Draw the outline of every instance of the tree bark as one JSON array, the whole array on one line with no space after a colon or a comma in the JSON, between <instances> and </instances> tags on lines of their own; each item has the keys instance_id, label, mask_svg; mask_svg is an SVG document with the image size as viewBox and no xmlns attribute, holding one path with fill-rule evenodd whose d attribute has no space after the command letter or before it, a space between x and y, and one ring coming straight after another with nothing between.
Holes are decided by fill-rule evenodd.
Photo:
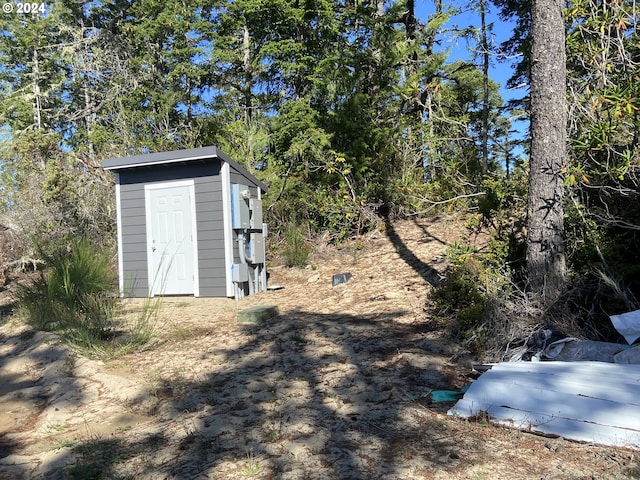
<instances>
[{"instance_id":1,"label":"tree bark","mask_svg":"<svg viewBox=\"0 0 640 480\"><path fill-rule=\"evenodd\" d=\"M527 268L531 291L541 295L546 305L556 301L566 288L567 276L564 252L563 201L564 190L562 173L567 157L566 143L567 139L565 27L563 13L564 2L560 0L533 0L532 5L531 102L531 151L528 202L527 239Z\"/></svg>"},{"instance_id":2,"label":"tree bark","mask_svg":"<svg viewBox=\"0 0 640 480\"><path fill-rule=\"evenodd\" d=\"M33 117L34 127L37 131L42 129L41 105L40 78L39 58L37 50L34 48L33 55L33 65L32 69L33 83Z\"/></svg>"},{"instance_id":3,"label":"tree bark","mask_svg":"<svg viewBox=\"0 0 640 480\"><path fill-rule=\"evenodd\" d=\"M251 89L253 84L253 76L251 52L251 40L248 25L243 25L243 67L244 83L243 87L244 103L245 112L244 113L245 124L250 125L252 121L252 93Z\"/></svg>"},{"instance_id":4,"label":"tree bark","mask_svg":"<svg viewBox=\"0 0 640 480\"><path fill-rule=\"evenodd\" d=\"M485 0L480 0L481 27L481 38L483 65L482 64L483 78L483 99L481 140L482 142L482 161L481 170L483 175L487 173L488 169L489 157L488 151L489 111L489 48L487 36L486 13L486 5Z\"/></svg>"}]
</instances>

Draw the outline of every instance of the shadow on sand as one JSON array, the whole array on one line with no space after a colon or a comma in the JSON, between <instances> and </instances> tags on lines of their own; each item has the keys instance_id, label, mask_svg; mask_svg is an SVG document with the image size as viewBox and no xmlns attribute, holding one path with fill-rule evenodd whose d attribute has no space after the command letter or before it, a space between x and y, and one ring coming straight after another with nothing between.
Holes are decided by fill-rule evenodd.
<instances>
[{"instance_id":1,"label":"shadow on sand","mask_svg":"<svg viewBox=\"0 0 640 480\"><path fill-rule=\"evenodd\" d=\"M413 269L426 281L433 287L438 286L441 278L439 272L430 265L419 258L409 249L395 229L388 216L384 216L385 233L396 249L402 260ZM425 241L436 241L440 243L445 244L442 240L433 236L426 230L424 226L420 226L426 236Z\"/></svg>"},{"instance_id":2,"label":"shadow on sand","mask_svg":"<svg viewBox=\"0 0 640 480\"><path fill-rule=\"evenodd\" d=\"M19 439L21 432L29 432L35 425L41 412L52 398L59 398L69 390L76 389L74 378L66 375L60 382L53 383L46 381L44 377L53 374L57 376L52 370L62 369L68 360L68 349L61 345L58 337L51 334L32 330L25 330L15 335L0 334L0 478L7 480L32 478L30 473L32 466L21 456L25 447ZM63 457L59 463L57 459L51 462L51 467L55 469L62 468L67 462ZM82 397L78 396L77 403L81 403ZM56 432L52 430L52 438ZM49 370L44 374L40 373Z\"/></svg>"},{"instance_id":3,"label":"shadow on sand","mask_svg":"<svg viewBox=\"0 0 640 480\"><path fill-rule=\"evenodd\" d=\"M66 450L58 460L57 468L47 473L46 479L89 478L161 478L178 479L251 477L269 479L302 478L343 479L403 478L422 469L455 467L457 440L446 422L426 406L430 389L450 387L450 379L443 371L451 352L445 350L439 341L427 334L420 322L399 323L395 320L401 312L353 316L294 311L259 325L232 325L246 341L237 348L228 349L212 340L210 348L202 352L202 362L217 362L205 378L178 386L164 401L165 417L157 419L158 430L146 435L136 434L86 441Z\"/></svg>"},{"instance_id":4,"label":"shadow on sand","mask_svg":"<svg viewBox=\"0 0 640 480\"><path fill-rule=\"evenodd\" d=\"M324 314L300 310L286 313L261 325L228 325L228 329L241 329L243 344L227 349L213 331L211 346L201 353L202 362L213 363L206 377L172 386L160 401L157 428L149 433L126 433L110 438L92 438L60 451L44 477L48 479L70 479L157 478L184 479L208 478L323 479L421 478L421 470L454 468L459 461L456 452L459 440L450 430L448 422L426 407L431 389L453 388L445 366L453 353L432 335L421 321L396 321L405 311L366 315ZM433 286L440 280L436 270L413 254L387 219L384 230L402 259ZM0 453L4 458L17 450L0 436ZM11 478L29 478L28 470L13 466Z\"/></svg>"}]
</instances>

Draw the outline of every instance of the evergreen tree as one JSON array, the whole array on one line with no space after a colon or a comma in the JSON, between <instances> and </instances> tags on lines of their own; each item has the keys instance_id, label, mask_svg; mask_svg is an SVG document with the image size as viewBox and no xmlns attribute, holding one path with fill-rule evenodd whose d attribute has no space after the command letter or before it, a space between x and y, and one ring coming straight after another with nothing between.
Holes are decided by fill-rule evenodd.
<instances>
[{"instance_id":1,"label":"evergreen tree","mask_svg":"<svg viewBox=\"0 0 640 480\"><path fill-rule=\"evenodd\" d=\"M566 289L567 273L564 252L564 180L562 172L566 165L567 153L566 76L566 59L563 2L556 0L533 0L532 7L531 93L531 151L527 221L527 268L528 278L532 291L541 295L547 305L553 304Z\"/></svg>"}]
</instances>

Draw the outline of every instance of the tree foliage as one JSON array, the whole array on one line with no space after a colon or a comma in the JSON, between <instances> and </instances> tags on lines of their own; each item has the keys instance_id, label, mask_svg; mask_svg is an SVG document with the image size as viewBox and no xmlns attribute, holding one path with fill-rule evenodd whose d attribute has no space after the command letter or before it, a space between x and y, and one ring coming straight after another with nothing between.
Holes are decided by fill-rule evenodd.
<instances>
[{"instance_id":1,"label":"tree foliage","mask_svg":"<svg viewBox=\"0 0 640 480\"><path fill-rule=\"evenodd\" d=\"M373 226L374 205L389 201L402 210L419 211L427 200L437 199L479 179L478 135L483 120L482 74L474 63L447 63L447 51L436 52L434 46L451 14L438 3L435 12L423 22L417 19L414 2L334 2L323 0L295 3L274 0L140 1L115 0L108 2L55 2L44 15L4 16L0 52L7 68L0 72L3 89L0 117L6 130L6 150L13 152L5 167L6 189L17 194L18 170L30 171L35 167L19 150L20 138L36 130L41 137L54 139L60 154L92 170L104 157L216 143L272 185L275 192L268 208L277 227L302 216L317 229L329 229L339 238ZM502 104L495 84L491 83L491 121L501 116L494 109ZM461 170L451 184L450 173ZM62 168L69 175L70 164Z\"/></svg>"},{"instance_id":2,"label":"tree foliage","mask_svg":"<svg viewBox=\"0 0 640 480\"><path fill-rule=\"evenodd\" d=\"M637 308L640 285L637 274L639 261L637 232L640 225L640 211L637 200L640 193L640 180L638 176L638 136L640 131L638 93L638 41L636 29L637 7L633 2L625 1L602 4L580 0L573 3L567 10L568 87L570 104L569 134L571 139L571 160L567 173L566 185L571 195L571 226L575 241L571 249L578 260L574 268L583 275L583 283L599 293L590 297L586 295L581 296L581 306L590 311L616 313Z\"/></svg>"},{"instance_id":3,"label":"tree foliage","mask_svg":"<svg viewBox=\"0 0 640 480\"><path fill-rule=\"evenodd\" d=\"M523 235L509 229L523 222L522 179L528 171L509 111L488 73L494 55L519 59L508 87L528 83L531 64L531 3L504 1L417 5L415 1L245 0L111 0L103 2L52 1L43 15L2 15L0 39L0 122L2 134L0 165L1 224L26 237L46 232L53 241L81 233L95 239L113 239L114 219L110 177L99 168L106 157L216 144L271 186L267 206L272 232L300 223L314 231L328 231L335 241L377 226L380 211L415 215L442 208L476 210L485 222L512 239ZM638 47L635 4L627 0L605 3L594 0L574 0L567 5L566 15L569 160L563 167L568 259L575 272L598 268L610 277L621 278L636 292L629 265L615 260L639 251L635 238L640 212L637 207L638 81ZM492 24L457 31L479 55L453 58L447 46L457 14L466 9L479 17L493 8L517 23L513 37L498 49L490 45ZM517 108L529 108L529 96L524 97ZM507 251L522 252L513 244Z\"/></svg>"}]
</instances>

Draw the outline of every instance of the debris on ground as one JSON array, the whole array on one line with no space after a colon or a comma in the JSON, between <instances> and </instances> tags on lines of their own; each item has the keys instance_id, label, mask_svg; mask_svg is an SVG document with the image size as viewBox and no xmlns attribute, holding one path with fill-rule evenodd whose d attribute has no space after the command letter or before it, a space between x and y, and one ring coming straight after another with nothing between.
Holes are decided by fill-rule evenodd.
<instances>
[{"instance_id":1,"label":"debris on ground","mask_svg":"<svg viewBox=\"0 0 640 480\"><path fill-rule=\"evenodd\" d=\"M448 411L448 415L466 418L484 415L493 422L522 430L598 444L640 449L640 365L627 365L603 362L551 362L508 362L497 364L472 383L462 399Z\"/></svg>"},{"instance_id":2,"label":"debris on ground","mask_svg":"<svg viewBox=\"0 0 640 480\"><path fill-rule=\"evenodd\" d=\"M344 273L342 273L333 275L332 278L332 286L336 286L340 284L348 282L352 276L352 274L348 272Z\"/></svg>"},{"instance_id":3,"label":"debris on ground","mask_svg":"<svg viewBox=\"0 0 640 480\"><path fill-rule=\"evenodd\" d=\"M611 317L613 325L630 344L584 340L568 337L553 341L553 333L549 330L538 331L534 338L511 357L512 361L482 366L483 374L471 384L462 398L447 414L467 418L481 415L496 423L528 431L598 444L640 449L640 347L631 344L640 337L640 311ZM529 355L530 361L523 361Z\"/></svg>"}]
</instances>

